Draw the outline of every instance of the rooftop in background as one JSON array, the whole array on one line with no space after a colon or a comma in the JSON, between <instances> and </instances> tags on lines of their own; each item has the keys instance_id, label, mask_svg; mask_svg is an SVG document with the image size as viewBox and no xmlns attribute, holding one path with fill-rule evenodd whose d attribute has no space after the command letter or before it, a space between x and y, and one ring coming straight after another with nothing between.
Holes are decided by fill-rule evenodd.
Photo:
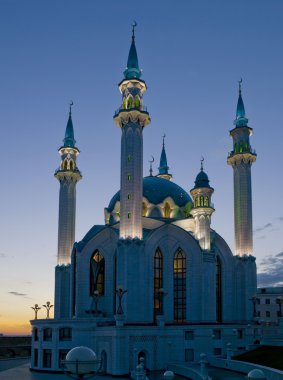
<instances>
[{"instance_id":1,"label":"rooftop in background","mask_svg":"<svg viewBox=\"0 0 283 380\"><path fill-rule=\"evenodd\" d=\"M266 287L262 288L258 288L257 290L257 294L283 294L283 287Z\"/></svg>"}]
</instances>

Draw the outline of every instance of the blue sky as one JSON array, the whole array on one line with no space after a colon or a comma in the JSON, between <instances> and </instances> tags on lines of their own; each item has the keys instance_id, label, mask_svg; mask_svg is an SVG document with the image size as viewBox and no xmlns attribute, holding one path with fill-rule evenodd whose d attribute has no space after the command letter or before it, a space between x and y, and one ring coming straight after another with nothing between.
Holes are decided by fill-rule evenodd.
<instances>
[{"instance_id":1,"label":"blue sky","mask_svg":"<svg viewBox=\"0 0 283 380\"><path fill-rule=\"evenodd\" d=\"M113 122L113 115L121 100L117 85L122 78L126 63L131 37L131 22L137 20L136 41L139 60L148 89L144 98L153 122L144 130L144 175L148 174L148 161L152 155L156 158L155 172L158 165L163 133L166 133L166 147L168 162L174 181L189 191L199 170L201 155L205 158L204 167L215 190L213 198L216 211L213 216L212 225L234 248L233 205L233 184L232 169L226 163L227 154L233 148L229 130L233 128L239 79L243 78L243 97L250 126L255 130L250 142L259 156L252 169L254 237L254 254L257 258L260 285L283 283L283 261L282 150L283 58L282 45L283 23L283 3L279 0L230 0L183 0L175 1L159 0L136 3L131 1L59 0L0 0L0 118L2 169L0 196L0 296L1 302L0 331L10 331L8 327L12 320L17 331L28 331L27 320L32 317L31 305L53 299L54 285L54 267L56 263L59 183L52 177L59 164L58 148L63 140L68 114L68 102L74 101L73 119L77 144L81 152L77 163L84 177L77 187L77 217L76 240L80 240L93 224L103 224L103 210L119 187L120 151L120 132Z\"/></svg>"}]
</instances>

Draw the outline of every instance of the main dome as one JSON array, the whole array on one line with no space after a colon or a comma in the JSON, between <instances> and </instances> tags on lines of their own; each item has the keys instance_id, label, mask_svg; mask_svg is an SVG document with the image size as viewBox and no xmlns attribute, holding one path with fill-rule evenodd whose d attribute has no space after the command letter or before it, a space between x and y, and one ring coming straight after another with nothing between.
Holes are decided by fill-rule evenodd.
<instances>
[{"instance_id":1,"label":"main dome","mask_svg":"<svg viewBox=\"0 0 283 380\"><path fill-rule=\"evenodd\" d=\"M155 176L150 176L143 178L143 216L157 218L170 218L181 219L189 216L189 213L193 203L191 198L187 192L175 183L163 178ZM108 206L105 210L105 215L106 223L111 224L119 221L120 215L120 191L118 191L112 198Z\"/></svg>"}]
</instances>

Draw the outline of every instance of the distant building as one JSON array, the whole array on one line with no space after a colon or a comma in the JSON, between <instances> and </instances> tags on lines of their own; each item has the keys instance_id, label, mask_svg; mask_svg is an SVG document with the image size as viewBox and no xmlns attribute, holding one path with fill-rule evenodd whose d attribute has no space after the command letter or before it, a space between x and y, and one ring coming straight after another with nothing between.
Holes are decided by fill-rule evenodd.
<instances>
[{"instance_id":1,"label":"distant building","mask_svg":"<svg viewBox=\"0 0 283 380\"><path fill-rule=\"evenodd\" d=\"M83 345L92 348L103 361L103 371L113 375L127 375L143 356L147 369L154 370L166 368L168 362L177 360L198 361L201 352L213 355L225 354L228 342L235 347L244 347L255 339L250 329L253 318L253 305L250 298L256 293L256 264L253 254L252 223L251 167L257 156L249 144L252 130L248 125L240 87L234 128L229 132L233 139L233 148L228 157L228 164L232 166L234 175L234 201L236 250L235 255L221 236L210 227L212 216L215 210L212 201L213 189L202 164L190 193L173 182L168 166L164 140L162 146L159 169L156 175L150 170L149 176L143 177L143 132L151 119L142 99L148 87L141 78L133 30L132 41L129 53L127 67L119 87L122 97L120 107L114 115L114 121L121 130L121 179L120 190L113 196L105 210L105 224L93 226L80 242L75 243L76 184L82 177L77 165L77 158L80 152L76 145L71 110L69 116L63 145L59 149L61 159L60 166L55 175L60 183L58 249L58 264L55 270L55 319L39 319L31 321L33 333L32 370L61 370L61 361L72 347ZM188 149L192 143L201 145L202 134L199 130L196 137L192 126ZM170 88L167 95L172 97L172 101L177 101L179 94L170 94ZM184 73L175 76L182 86ZM184 174L189 170L195 170L184 165ZM176 142L184 136L175 136ZM180 155L186 156L186 152L179 151ZM96 186L99 192L99 181Z\"/></svg>"},{"instance_id":2,"label":"distant building","mask_svg":"<svg viewBox=\"0 0 283 380\"><path fill-rule=\"evenodd\" d=\"M267 323L271 323L278 322L279 317L282 317L283 309L283 287L269 287L265 288L258 288L256 296L257 297L256 302L256 313L258 321Z\"/></svg>"}]
</instances>

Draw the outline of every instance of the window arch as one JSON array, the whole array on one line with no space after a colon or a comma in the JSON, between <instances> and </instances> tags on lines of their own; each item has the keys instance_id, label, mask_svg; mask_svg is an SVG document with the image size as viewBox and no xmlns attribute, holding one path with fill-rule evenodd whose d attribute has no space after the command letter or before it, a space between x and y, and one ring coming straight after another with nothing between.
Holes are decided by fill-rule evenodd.
<instances>
[{"instance_id":1,"label":"window arch","mask_svg":"<svg viewBox=\"0 0 283 380\"><path fill-rule=\"evenodd\" d=\"M222 269L221 262L219 256L217 256L216 259L216 318L217 322L221 322L222 320Z\"/></svg>"},{"instance_id":2,"label":"window arch","mask_svg":"<svg viewBox=\"0 0 283 380\"><path fill-rule=\"evenodd\" d=\"M63 170L67 170L68 166L68 163L66 159L65 159L63 163Z\"/></svg>"},{"instance_id":3,"label":"window arch","mask_svg":"<svg viewBox=\"0 0 283 380\"><path fill-rule=\"evenodd\" d=\"M209 207L209 198L206 196L204 200L204 205L205 207Z\"/></svg>"},{"instance_id":4,"label":"window arch","mask_svg":"<svg viewBox=\"0 0 283 380\"><path fill-rule=\"evenodd\" d=\"M139 96L136 96L135 99L135 108L140 108L140 104L141 104Z\"/></svg>"},{"instance_id":5,"label":"window arch","mask_svg":"<svg viewBox=\"0 0 283 380\"><path fill-rule=\"evenodd\" d=\"M166 202L164 208L164 217L166 218L170 218L171 210L171 208L168 202Z\"/></svg>"},{"instance_id":6,"label":"window arch","mask_svg":"<svg viewBox=\"0 0 283 380\"><path fill-rule=\"evenodd\" d=\"M204 205L204 198L201 194L200 199L200 206L203 207Z\"/></svg>"},{"instance_id":7,"label":"window arch","mask_svg":"<svg viewBox=\"0 0 283 380\"><path fill-rule=\"evenodd\" d=\"M97 250L96 250L92 256L90 260L90 295L94 294L95 291L98 291L100 295L104 295L105 281L105 260L102 254Z\"/></svg>"},{"instance_id":8,"label":"window arch","mask_svg":"<svg viewBox=\"0 0 283 380\"><path fill-rule=\"evenodd\" d=\"M145 217L146 217L147 213L147 206L145 202L142 202L142 216Z\"/></svg>"},{"instance_id":9,"label":"window arch","mask_svg":"<svg viewBox=\"0 0 283 380\"><path fill-rule=\"evenodd\" d=\"M163 314L163 296L160 290L163 289L163 255L159 247L157 249L154 256L154 319L156 319L156 316L159 315Z\"/></svg>"},{"instance_id":10,"label":"window arch","mask_svg":"<svg viewBox=\"0 0 283 380\"><path fill-rule=\"evenodd\" d=\"M181 248L178 249L174 256L174 263L173 267L174 269L174 320L177 322L182 322L186 320L186 258Z\"/></svg>"},{"instance_id":11,"label":"window arch","mask_svg":"<svg viewBox=\"0 0 283 380\"><path fill-rule=\"evenodd\" d=\"M73 160L70 160L69 164L70 170L74 170L74 164Z\"/></svg>"},{"instance_id":12,"label":"window arch","mask_svg":"<svg viewBox=\"0 0 283 380\"><path fill-rule=\"evenodd\" d=\"M133 100L132 96L129 96L127 100L127 109L131 109L133 106Z\"/></svg>"}]
</instances>

